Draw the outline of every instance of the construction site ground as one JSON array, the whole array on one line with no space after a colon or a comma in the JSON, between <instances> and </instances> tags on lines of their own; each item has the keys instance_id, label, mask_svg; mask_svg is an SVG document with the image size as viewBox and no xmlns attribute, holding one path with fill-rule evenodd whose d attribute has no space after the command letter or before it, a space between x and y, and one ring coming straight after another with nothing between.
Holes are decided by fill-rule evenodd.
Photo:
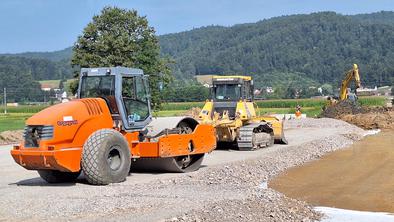
<instances>
[{"instance_id":1,"label":"construction site ground","mask_svg":"<svg viewBox=\"0 0 394 222\"><path fill-rule=\"evenodd\" d=\"M207 155L200 170L195 172L183 174L132 172L125 182L106 186L94 186L87 184L82 175L76 183L64 184L48 184L41 179L35 171L27 171L15 163L9 154L10 146L0 146L0 221L47 221L51 220L64 221L74 220L79 221L312 221L320 219L322 215L314 210L312 205L298 200L288 198L276 191L267 187L268 182L276 176L287 169L319 158L329 152L346 147L363 137L366 131L340 120L323 118L314 119L288 120L285 125L285 133L290 145L276 145L272 147L251 152L241 152L224 147Z\"/></svg>"},{"instance_id":2,"label":"construction site ground","mask_svg":"<svg viewBox=\"0 0 394 222\"><path fill-rule=\"evenodd\" d=\"M318 161L313 161L304 165L290 169L274 179L270 181L269 187L279 191L289 197L305 201L318 206L336 207L336 208L375 212L394 212L394 150L393 146L394 142L394 131L384 131L376 135L372 135L360 141L356 142L349 147L326 155Z\"/></svg>"}]
</instances>

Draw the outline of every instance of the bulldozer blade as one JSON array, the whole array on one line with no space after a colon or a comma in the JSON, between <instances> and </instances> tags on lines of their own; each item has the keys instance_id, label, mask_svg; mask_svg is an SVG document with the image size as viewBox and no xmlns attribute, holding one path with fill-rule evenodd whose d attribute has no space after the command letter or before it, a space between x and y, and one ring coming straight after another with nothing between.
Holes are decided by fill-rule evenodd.
<instances>
[{"instance_id":1,"label":"bulldozer blade","mask_svg":"<svg viewBox=\"0 0 394 222\"><path fill-rule=\"evenodd\" d=\"M287 145L288 143L287 139L283 137L279 139L275 139L275 144L282 144Z\"/></svg>"}]
</instances>

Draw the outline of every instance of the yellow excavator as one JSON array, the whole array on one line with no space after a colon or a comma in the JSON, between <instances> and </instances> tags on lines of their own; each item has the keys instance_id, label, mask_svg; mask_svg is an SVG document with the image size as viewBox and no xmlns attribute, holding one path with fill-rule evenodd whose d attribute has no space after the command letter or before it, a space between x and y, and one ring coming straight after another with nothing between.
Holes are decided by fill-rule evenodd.
<instances>
[{"instance_id":1,"label":"yellow excavator","mask_svg":"<svg viewBox=\"0 0 394 222\"><path fill-rule=\"evenodd\" d=\"M357 89L361 87L361 83L358 66L357 64L353 64L353 68L350 70L346 72L344 80L342 81L340 90L339 95L339 101L349 100L353 102L357 101L357 94L356 96ZM354 79L355 83L355 93L351 93L348 89L350 84L353 79ZM327 104L331 106L334 105L338 103L338 100L335 99L331 97L329 97L329 104Z\"/></svg>"},{"instance_id":2,"label":"yellow excavator","mask_svg":"<svg viewBox=\"0 0 394 222\"><path fill-rule=\"evenodd\" d=\"M274 142L282 144L287 144L283 130L283 122L274 116L262 116L256 115L257 106L254 102L253 91L253 79L249 76L212 76L211 100L207 100L197 118L200 123L209 124L213 125L216 129L217 139L218 142L227 142L236 143L240 150L255 150L264 147L271 146Z\"/></svg>"}]
</instances>

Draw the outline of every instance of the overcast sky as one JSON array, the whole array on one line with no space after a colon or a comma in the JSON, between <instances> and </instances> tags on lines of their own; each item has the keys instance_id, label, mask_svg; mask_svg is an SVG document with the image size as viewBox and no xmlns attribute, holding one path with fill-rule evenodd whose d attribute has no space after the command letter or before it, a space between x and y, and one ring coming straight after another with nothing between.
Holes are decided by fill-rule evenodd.
<instances>
[{"instance_id":1,"label":"overcast sky","mask_svg":"<svg viewBox=\"0 0 394 222\"><path fill-rule=\"evenodd\" d=\"M51 51L63 49L72 45L85 26L91 19L93 15L98 14L105 5L113 5L125 8L134 8L142 15L147 16L151 26L155 27L157 34L163 34L183 31L212 24L229 26L235 24L258 21L264 19L284 15L307 13L322 11L333 11L343 14L352 14L376 12L383 10L394 11L394 0L388 0L226 0L120 0L116 1L112 0L0 0L0 53L10 53L30 51Z\"/></svg>"}]
</instances>

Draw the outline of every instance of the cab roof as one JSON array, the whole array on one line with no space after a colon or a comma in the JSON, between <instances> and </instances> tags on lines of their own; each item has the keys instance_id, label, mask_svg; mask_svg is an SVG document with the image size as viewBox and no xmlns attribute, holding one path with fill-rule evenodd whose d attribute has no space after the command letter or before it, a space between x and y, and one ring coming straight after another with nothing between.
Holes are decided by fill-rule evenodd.
<instances>
[{"instance_id":1,"label":"cab roof","mask_svg":"<svg viewBox=\"0 0 394 222\"><path fill-rule=\"evenodd\" d=\"M228 76L224 75L224 76L219 75L215 75L211 78L216 79L231 80L241 79L245 81L251 81L252 79L252 77L250 76L233 75L226 75Z\"/></svg>"},{"instance_id":2,"label":"cab roof","mask_svg":"<svg viewBox=\"0 0 394 222\"><path fill-rule=\"evenodd\" d=\"M123 67L117 66L119 67L109 67L89 68L82 68L81 71L81 76L88 75L86 76L93 75L120 75L139 76L144 75L143 71L142 69L132 68Z\"/></svg>"}]
</instances>

